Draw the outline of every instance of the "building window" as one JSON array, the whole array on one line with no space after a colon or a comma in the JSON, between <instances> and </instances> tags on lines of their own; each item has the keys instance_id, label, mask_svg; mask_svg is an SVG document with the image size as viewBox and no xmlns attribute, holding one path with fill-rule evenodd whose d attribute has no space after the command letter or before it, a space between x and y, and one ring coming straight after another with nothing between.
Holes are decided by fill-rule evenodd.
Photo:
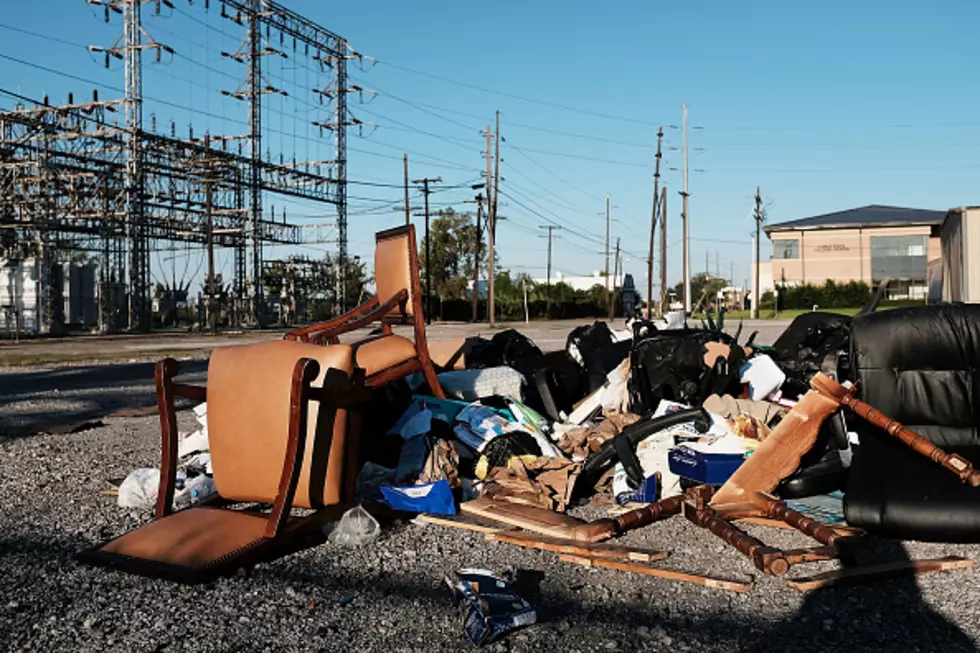
<instances>
[{"instance_id":1,"label":"building window","mask_svg":"<svg viewBox=\"0 0 980 653\"><path fill-rule=\"evenodd\" d=\"M871 237L870 244L872 283L877 286L885 277L891 278L886 295L886 299L918 299L927 287L927 238L924 234L914 236L883 236Z\"/></svg>"},{"instance_id":2,"label":"building window","mask_svg":"<svg viewBox=\"0 0 980 653\"><path fill-rule=\"evenodd\" d=\"M773 240L774 251L773 258L778 259L795 259L799 258L799 239L787 239L783 240Z\"/></svg>"}]
</instances>

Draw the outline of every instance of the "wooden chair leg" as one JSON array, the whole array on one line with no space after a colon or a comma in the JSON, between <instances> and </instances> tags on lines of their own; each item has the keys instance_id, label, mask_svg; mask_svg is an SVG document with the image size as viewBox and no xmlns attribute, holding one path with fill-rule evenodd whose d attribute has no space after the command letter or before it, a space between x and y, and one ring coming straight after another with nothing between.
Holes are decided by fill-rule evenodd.
<instances>
[{"instance_id":1,"label":"wooden chair leg","mask_svg":"<svg viewBox=\"0 0 980 653\"><path fill-rule=\"evenodd\" d=\"M420 363L424 377L433 395L441 400L447 398L439 382L433 365L431 361L428 357L420 357Z\"/></svg>"}]
</instances>

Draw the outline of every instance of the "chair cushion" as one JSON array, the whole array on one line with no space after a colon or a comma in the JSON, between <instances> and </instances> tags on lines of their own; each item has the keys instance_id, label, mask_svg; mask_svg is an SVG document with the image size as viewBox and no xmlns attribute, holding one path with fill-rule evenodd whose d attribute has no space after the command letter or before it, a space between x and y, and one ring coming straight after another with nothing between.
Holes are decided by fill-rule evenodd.
<instances>
[{"instance_id":1,"label":"chair cushion","mask_svg":"<svg viewBox=\"0 0 980 653\"><path fill-rule=\"evenodd\" d=\"M236 501L272 503L277 495L287 446L292 373L296 362L304 356L320 362L321 374L313 385L322 387L327 370L331 368L350 374L353 368L351 348L347 345L321 346L293 341L280 340L242 346L216 348L212 353L208 369L207 420L215 484L221 497ZM347 429L348 417L346 411L310 401L306 442L294 503L298 508L316 508L340 502L344 486L345 454L349 446Z\"/></svg>"},{"instance_id":2,"label":"chair cushion","mask_svg":"<svg viewBox=\"0 0 980 653\"><path fill-rule=\"evenodd\" d=\"M860 429L861 445L855 450L845 496L845 516L848 523L882 536L925 541L960 542L980 542L980 489L962 483L950 472L936 463L918 454L887 434L873 433L870 427ZM949 453L959 453L976 465L980 464L980 447L948 448Z\"/></svg>"},{"instance_id":3,"label":"chair cushion","mask_svg":"<svg viewBox=\"0 0 980 653\"><path fill-rule=\"evenodd\" d=\"M353 352L355 365L364 369L367 376L369 377L413 358L417 355L414 343L406 338L396 335L377 335L365 339L351 345Z\"/></svg>"},{"instance_id":4,"label":"chair cushion","mask_svg":"<svg viewBox=\"0 0 980 653\"><path fill-rule=\"evenodd\" d=\"M110 541L101 548L101 553L196 569L203 569L225 557L262 542L267 517L236 511L205 507L198 507L176 512L162 519L153 521L137 529Z\"/></svg>"}]
</instances>

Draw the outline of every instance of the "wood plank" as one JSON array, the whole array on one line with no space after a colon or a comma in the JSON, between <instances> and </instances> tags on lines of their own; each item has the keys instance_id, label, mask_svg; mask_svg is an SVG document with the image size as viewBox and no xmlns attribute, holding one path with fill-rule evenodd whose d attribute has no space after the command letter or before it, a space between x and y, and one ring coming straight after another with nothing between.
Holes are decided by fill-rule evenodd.
<instances>
[{"instance_id":1,"label":"wood plank","mask_svg":"<svg viewBox=\"0 0 980 653\"><path fill-rule=\"evenodd\" d=\"M614 545L595 543L582 542L566 539L554 538L518 531L511 532L498 532L485 534L488 540L507 543L528 548L534 548L564 554L619 560L642 562L649 562L665 559L668 554L664 552Z\"/></svg>"},{"instance_id":2,"label":"wood plank","mask_svg":"<svg viewBox=\"0 0 980 653\"><path fill-rule=\"evenodd\" d=\"M800 591L805 591L849 583L900 576L906 574L918 574L966 568L974 565L974 560L953 556L924 560L909 560L857 567L844 568L810 576L786 580L787 585Z\"/></svg>"},{"instance_id":3,"label":"wood plank","mask_svg":"<svg viewBox=\"0 0 980 653\"><path fill-rule=\"evenodd\" d=\"M488 534L492 534L497 533L504 529L499 526L488 526L467 520L457 519L427 514L419 514L417 518L421 521L430 524Z\"/></svg>"},{"instance_id":4,"label":"wood plank","mask_svg":"<svg viewBox=\"0 0 980 653\"><path fill-rule=\"evenodd\" d=\"M518 527L530 531L562 539L572 539L572 533L574 528L583 524L581 520L540 507L522 505L499 502L485 497L461 504L461 512L473 515L496 522Z\"/></svg>"},{"instance_id":5,"label":"wood plank","mask_svg":"<svg viewBox=\"0 0 980 653\"><path fill-rule=\"evenodd\" d=\"M590 557L567 555L561 555L559 560L588 567L594 566L685 582L692 583L708 587L730 591L742 592L752 590L754 583L715 578L691 573L672 570L632 563L627 563Z\"/></svg>"}]
</instances>

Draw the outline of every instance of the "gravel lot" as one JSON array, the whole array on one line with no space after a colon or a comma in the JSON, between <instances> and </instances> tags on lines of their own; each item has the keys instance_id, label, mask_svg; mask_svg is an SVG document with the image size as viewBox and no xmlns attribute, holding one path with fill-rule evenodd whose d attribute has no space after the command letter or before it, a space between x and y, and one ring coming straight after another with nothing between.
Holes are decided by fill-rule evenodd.
<instances>
[{"instance_id":1,"label":"gravel lot","mask_svg":"<svg viewBox=\"0 0 980 653\"><path fill-rule=\"evenodd\" d=\"M591 570L558 562L556 555L487 542L479 534L411 523L386 524L380 539L364 548L350 549L324 544L207 586L187 587L83 566L73 561L74 552L143 524L151 515L118 508L115 499L97 493L135 468L159 464L159 421L154 417L103 418L103 426L67 435L0 436L0 650L169 651L287 650L292 651L453 651L473 648L464 635L443 577L464 565L540 574L539 592L533 599L540 622L486 648L495 651L830 651L974 651L980 641L980 585L975 568L802 594L758 573L740 553L679 517L629 534L622 543L671 552L663 567L757 581L754 591L739 594L607 570ZM0 402L7 389L32 402L28 413L71 412L72 400L83 410L146 401L145 367L117 366L100 372L119 381L107 389L95 383L73 389L69 403L45 391L53 379L71 378L71 368L0 372ZM872 543L876 561L956 555L980 558L980 546L879 542ZM778 546L807 546L806 537L752 526L750 531ZM829 565L808 565L790 575L816 573ZM186 410L179 415L183 429L193 428L193 416ZM192 378L204 377L200 362Z\"/></svg>"}]
</instances>

